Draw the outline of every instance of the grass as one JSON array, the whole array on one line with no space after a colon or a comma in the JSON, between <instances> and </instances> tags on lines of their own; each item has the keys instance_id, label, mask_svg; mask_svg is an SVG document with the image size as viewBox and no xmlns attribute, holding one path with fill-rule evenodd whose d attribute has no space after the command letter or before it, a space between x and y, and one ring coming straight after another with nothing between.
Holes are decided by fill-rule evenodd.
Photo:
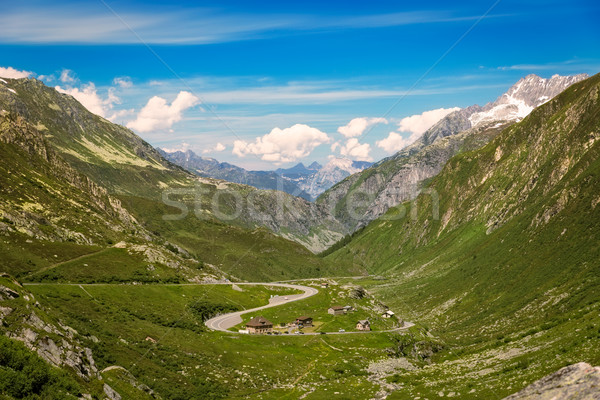
<instances>
[{"instance_id":1,"label":"grass","mask_svg":"<svg viewBox=\"0 0 600 400\"><path fill-rule=\"evenodd\" d=\"M392 210L353 237L349 243L325 258L335 263L353 263L365 268L372 274L385 274L387 279L382 281L367 280L361 283L395 310L428 328L430 333L447 345L430 367L405 374L401 379L407 391L395 394L395 398L428 397L451 391L461 398L500 398L517 391L527 384L568 364L583 361L596 365L600 364L599 318L600 268L600 207L592 206L599 197L600 147L587 133L597 131L600 112L597 96L600 75L573 87L546 105L537 109L525 120L506 129L488 145L478 150L462 153L450 160L440 175L431 180L430 185L439 194L440 220L432 219L432 201L427 195L419 197L417 219L401 218L401 207Z\"/></svg>"},{"instance_id":2,"label":"grass","mask_svg":"<svg viewBox=\"0 0 600 400\"><path fill-rule=\"evenodd\" d=\"M294 398L314 387L319 388L307 398L317 399L334 392L347 393L349 386L366 397L373 396L378 387L365 380L364 369L369 362L387 356L387 350L393 343L393 334L375 332L363 335L331 335L279 337L225 334L205 331L201 320L190 310L190 305L199 300L241 308L253 307L267 303L269 296L291 294L281 289L258 286L243 286L241 293L226 285L203 286L195 285L85 285L83 290L78 285L56 284L27 285L39 301L63 321L78 330L81 337L95 336L101 340L97 343L90 342L100 369L119 364L131 371L139 382L147 385L165 398L216 398L220 396L232 397L254 394L259 398ZM297 302L298 309L285 311L293 315L306 311L303 304L310 299ZM314 304L325 304L330 295L325 295ZM148 336L152 337L157 343L145 340Z\"/></svg>"},{"instance_id":3,"label":"grass","mask_svg":"<svg viewBox=\"0 0 600 400\"><path fill-rule=\"evenodd\" d=\"M351 286L331 285L326 289L321 289L318 283L314 286L319 288L319 293L299 302L294 302L268 309L262 310L256 314L247 314L242 316L243 322L234 329L244 329L245 323L255 316L261 315L273 322L275 326L279 328L281 324L293 323L299 316L309 316L313 318L315 326L311 328L304 328L303 332L336 332L341 328L348 332L356 331L356 321L367 319L371 322L371 330L376 331L388 330L398 326L397 321L392 319L384 319L378 312L374 311L374 300L371 296L363 299L354 299L349 296L351 290ZM328 313L329 307L337 305L342 306L350 305L354 310L346 314L334 316ZM300 284L310 284L310 281L300 282ZM288 329L279 329L283 332Z\"/></svg>"}]
</instances>

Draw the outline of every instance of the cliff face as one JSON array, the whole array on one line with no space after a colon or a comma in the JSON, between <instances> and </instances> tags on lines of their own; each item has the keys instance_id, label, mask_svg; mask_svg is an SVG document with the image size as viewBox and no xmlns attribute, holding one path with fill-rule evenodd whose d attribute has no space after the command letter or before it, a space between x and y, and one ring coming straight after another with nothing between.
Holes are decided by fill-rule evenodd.
<instances>
[{"instance_id":1,"label":"cliff face","mask_svg":"<svg viewBox=\"0 0 600 400\"><path fill-rule=\"evenodd\" d=\"M391 207L415 198L419 193L422 185L426 180L438 174L449 159L459 152L476 148L485 144L503 128L524 118L536 107L546 102L573 84L587 78L585 74L571 76L555 76L550 79L544 79L534 75L530 75L520 80L496 100L482 107L474 105L449 114L429 129L413 144L367 169L351 176L334 186L319 197L317 202L328 208L349 230L354 231L382 215Z\"/></svg>"}]
</instances>

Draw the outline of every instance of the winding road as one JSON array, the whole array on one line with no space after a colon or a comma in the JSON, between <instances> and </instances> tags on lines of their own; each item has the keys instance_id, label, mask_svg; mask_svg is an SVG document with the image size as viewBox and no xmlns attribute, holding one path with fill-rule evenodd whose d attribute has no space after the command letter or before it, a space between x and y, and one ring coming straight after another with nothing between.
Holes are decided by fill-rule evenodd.
<instances>
[{"instance_id":1,"label":"winding road","mask_svg":"<svg viewBox=\"0 0 600 400\"><path fill-rule=\"evenodd\" d=\"M230 333L237 333L227 330L239 324L243 321L241 316L245 314L252 313L265 309L300 300L310 297L318 293L317 289L307 286L284 283L235 283L235 285L260 285L282 287L303 291L305 293L292 295L287 295L272 297L267 305L250 309L221 315L208 320L204 323L208 328L214 331L220 331ZM359 331L337 332L328 332L328 334L365 334L373 332L390 332L407 329L415 324L405 321L402 327L383 331ZM320 335L320 332L306 333L306 335ZM217 283L220 284L233 284L231 283Z\"/></svg>"},{"instance_id":2,"label":"winding road","mask_svg":"<svg viewBox=\"0 0 600 400\"><path fill-rule=\"evenodd\" d=\"M232 333L229 329L241 323L242 321L242 315L277 306L291 302L301 300L312 296L318 293L317 289L311 287L300 285L280 283L236 283L234 284L238 286L245 285L261 285L279 287L283 287L296 290L300 290L305 292L301 294L278 296L270 298L267 305L246 310L225 314L213 318L206 321L205 323L208 328L212 330L227 332Z\"/></svg>"}]
</instances>

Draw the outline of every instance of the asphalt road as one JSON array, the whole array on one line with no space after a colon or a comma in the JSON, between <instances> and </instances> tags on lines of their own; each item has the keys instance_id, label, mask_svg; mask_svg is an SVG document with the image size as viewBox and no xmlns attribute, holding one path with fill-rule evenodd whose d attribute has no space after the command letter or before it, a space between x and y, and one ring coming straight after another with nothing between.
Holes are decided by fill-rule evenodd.
<instances>
[{"instance_id":1,"label":"asphalt road","mask_svg":"<svg viewBox=\"0 0 600 400\"><path fill-rule=\"evenodd\" d=\"M300 285L281 283L234 283L237 285L260 285L284 287L292 289L305 291L304 293L295 295L279 296L271 298L268 305L263 306L246 310L221 315L208 320L205 323L208 328L215 331L220 331L230 333L234 332L227 330L243 322L241 316L245 314L252 313L265 309L278 306L287 303L304 299L319 293L317 289L311 287ZM373 332L392 332L407 329L415 324L405 321L402 327L383 331L358 331L336 332L327 332L327 334L333 334L337 335L344 334L365 334ZM305 333L305 335L321 335L320 331L313 333Z\"/></svg>"},{"instance_id":2,"label":"asphalt road","mask_svg":"<svg viewBox=\"0 0 600 400\"><path fill-rule=\"evenodd\" d=\"M252 313L265 309L281 305L287 303L304 299L314 295L319 291L314 288L306 286L292 284L278 283L234 283L239 286L244 285L260 285L282 287L303 291L304 293L300 294L279 296L271 298L267 305L246 310L226 314L207 320L205 323L208 328L212 330L227 332L231 332L227 330L243 322L241 316L245 314Z\"/></svg>"}]
</instances>

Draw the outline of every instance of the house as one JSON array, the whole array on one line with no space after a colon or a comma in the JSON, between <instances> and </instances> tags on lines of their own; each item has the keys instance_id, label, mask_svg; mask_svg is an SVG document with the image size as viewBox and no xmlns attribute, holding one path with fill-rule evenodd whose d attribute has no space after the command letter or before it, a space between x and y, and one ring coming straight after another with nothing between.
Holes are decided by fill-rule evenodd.
<instances>
[{"instance_id":1,"label":"house","mask_svg":"<svg viewBox=\"0 0 600 400\"><path fill-rule=\"evenodd\" d=\"M341 306L333 306L328 309L328 313L332 315L341 315L346 313L346 310Z\"/></svg>"},{"instance_id":2,"label":"house","mask_svg":"<svg viewBox=\"0 0 600 400\"><path fill-rule=\"evenodd\" d=\"M390 310L388 310L381 314L382 318L390 318L394 317L395 313Z\"/></svg>"},{"instance_id":3,"label":"house","mask_svg":"<svg viewBox=\"0 0 600 400\"><path fill-rule=\"evenodd\" d=\"M250 320L246 325L247 330L249 334L263 334L268 333L273 331L273 324L264 317L260 316L261 317L255 317Z\"/></svg>"},{"instance_id":4,"label":"house","mask_svg":"<svg viewBox=\"0 0 600 400\"><path fill-rule=\"evenodd\" d=\"M361 320L357 322L356 329L360 331L370 331L371 329L370 324L368 320Z\"/></svg>"},{"instance_id":5,"label":"house","mask_svg":"<svg viewBox=\"0 0 600 400\"><path fill-rule=\"evenodd\" d=\"M347 305L343 307L344 311L347 312L353 311L353 307L348 305Z\"/></svg>"},{"instance_id":6,"label":"house","mask_svg":"<svg viewBox=\"0 0 600 400\"><path fill-rule=\"evenodd\" d=\"M329 284L326 282L322 282L321 285L322 288L328 288Z\"/></svg>"},{"instance_id":7,"label":"house","mask_svg":"<svg viewBox=\"0 0 600 400\"><path fill-rule=\"evenodd\" d=\"M313 325L313 321L312 317L304 316L300 316L302 317L298 317L295 322L297 326L310 327L314 326Z\"/></svg>"},{"instance_id":8,"label":"house","mask_svg":"<svg viewBox=\"0 0 600 400\"><path fill-rule=\"evenodd\" d=\"M145 341L150 341L152 343L157 343L157 341L153 338L149 336L148 335L145 339Z\"/></svg>"}]
</instances>

